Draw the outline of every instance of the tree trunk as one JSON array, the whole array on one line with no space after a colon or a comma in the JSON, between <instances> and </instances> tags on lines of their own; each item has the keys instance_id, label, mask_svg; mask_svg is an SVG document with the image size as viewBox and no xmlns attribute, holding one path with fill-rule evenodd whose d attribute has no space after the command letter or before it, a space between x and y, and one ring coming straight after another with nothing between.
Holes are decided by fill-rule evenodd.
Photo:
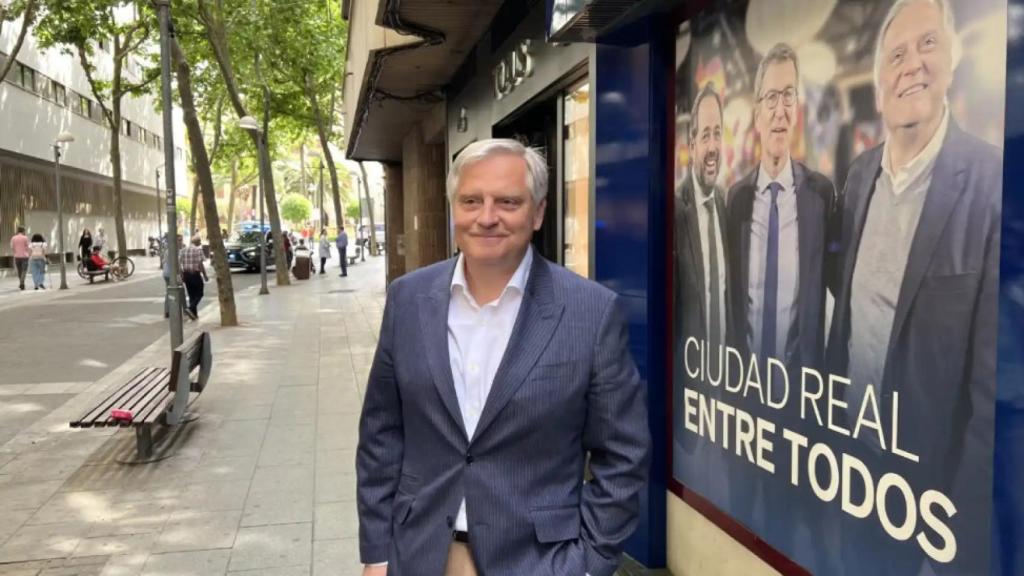
<instances>
[{"instance_id":1,"label":"tree trunk","mask_svg":"<svg viewBox=\"0 0 1024 576\"><path fill-rule=\"evenodd\" d=\"M327 165L330 174L332 195L335 209L335 221L339 226L343 221L343 212L340 194L340 186L336 167L330 149L327 128L322 115L310 75L306 74L304 82L304 89L313 111L324 160Z\"/></svg>"},{"instance_id":2,"label":"tree trunk","mask_svg":"<svg viewBox=\"0 0 1024 576\"><path fill-rule=\"evenodd\" d=\"M264 139L262 150L266 178L264 200L266 204L274 242L276 280L278 285L290 285L290 279L277 200L269 152L269 109L265 109L262 135Z\"/></svg>"},{"instance_id":3,"label":"tree trunk","mask_svg":"<svg viewBox=\"0 0 1024 576\"><path fill-rule=\"evenodd\" d=\"M359 164L367 207L367 212L370 220L369 243L371 256L377 256L379 253L376 239L375 228L375 221L373 207L369 190L369 185L364 164L361 160Z\"/></svg>"},{"instance_id":4,"label":"tree trunk","mask_svg":"<svg viewBox=\"0 0 1024 576\"><path fill-rule=\"evenodd\" d=\"M15 62L18 54L19 54L35 15L36 0L30 0L25 5L24 10L22 24L14 46L7 57L7 60L0 72L0 83L4 80ZM0 33L4 24L0 20ZM1 7L0 12L4 12Z\"/></svg>"},{"instance_id":5,"label":"tree trunk","mask_svg":"<svg viewBox=\"0 0 1024 576\"><path fill-rule=\"evenodd\" d=\"M120 150L120 129L111 129L111 146L110 157L112 165L113 181L113 195L115 207L115 232L117 241L119 258L126 256L128 251L123 207L122 178L122 166ZM121 122L120 99L113 99L113 113L114 123L119 127Z\"/></svg>"},{"instance_id":6,"label":"tree trunk","mask_svg":"<svg viewBox=\"0 0 1024 576\"><path fill-rule=\"evenodd\" d=\"M198 178L193 182L193 189L190 214L189 236L194 235L198 229L197 224L197 216L200 200L200 192L201 190Z\"/></svg>"},{"instance_id":7,"label":"tree trunk","mask_svg":"<svg viewBox=\"0 0 1024 576\"><path fill-rule=\"evenodd\" d=\"M231 274L217 211L213 180L202 131L195 106L191 83L191 71L180 46L176 39L172 39L172 55L177 71L177 83L198 185L202 192L207 235L217 279L218 295L222 326L237 326L238 322Z\"/></svg>"},{"instance_id":8,"label":"tree trunk","mask_svg":"<svg viewBox=\"0 0 1024 576\"><path fill-rule=\"evenodd\" d=\"M230 235L232 231L236 197L236 192L238 173L237 160L232 162L231 181L229 192L229 203L227 217L227 225L226 229Z\"/></svg>"}]
</instances>

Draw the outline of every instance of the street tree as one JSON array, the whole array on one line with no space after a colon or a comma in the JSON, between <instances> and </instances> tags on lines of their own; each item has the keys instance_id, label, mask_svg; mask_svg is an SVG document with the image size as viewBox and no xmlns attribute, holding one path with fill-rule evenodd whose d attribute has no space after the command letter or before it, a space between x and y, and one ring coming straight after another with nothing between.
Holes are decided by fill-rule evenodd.
<instances>
[{"instance_id":1,"label":"street tree","mask_svg":"<svg viewBox=\"0 0 1024 576\"><path fill-rule=\"evenodd\" d=\"M262 155L261 160L269 170L271 164L268 146L259 146L260 137L269 143L271 113L270 106L272 91L261 75L260 63L261 53L265 46L265 39L261 29L264 23L257 14L258 10L246 9L239 0L196 0L186 8L194 8L203 32L211 51L212 59L219 71L225 88L229 104L239 118L250 115L250 106L246 105L244 88L254 88L263 99L262 114L262 134L253 132L249 134L254 146ZM274 241L275 260L282 263L286 260L278 205L272 178L266 178L265 199ZM250 85L242 86L236 73L236 62L248 60L250 56L253 63ZM277 266L276 271L277 284L282 285L291 284L287 267ZM250 7L259 8L259 2L252 0Z\"/></svg>"},{"instance_id":2,"label":"street tree","mask_svg":"<svg viewBox=\"0 0 1024 576\"><path fill-rule=\"evenodd\" d=\"M207 233L217 279L218 297L222 326L237 326L238 322L231 274L225 247L225 240L222 236L210 164L192 90L191 69L185 55L177 41L173 39L171 43L174 66L177 72L177 84L191 153L203 204Z\"/></svg>"},{"instance_id":3,"label":"street tree","mask_svg":"<svg viewBox=\"0 0 1024 576\"><path fill-rule=\"evenodd\" d=\"M312 204L309 199L298 194L289 194L284 196L281 203L282 215L285 220L296 225L297 227L308 221L312 215Z\"/></svg>"},{"instance_id":4,"label":"street tree","mask_svg":"<svg viewBox=\"0 0 1024 576\"><path fill-rule=\"evenodd\" d=\"M157 68L145 68L145 73L137 77L128 71L131 58L141 59L155 25L155 17L148 3L128 0L47 0L46 8L34 31L42 48L59 47L62 52L77 57L105 122L110 130L110 157L112 172L116 235L120 257L125 257L127 249L122 183L121 135L128 125L122 116L122 104L126 96L140 96L158 76ZM97 52L98 39L109 39L112 47L109 78L104 72L106 56Z\"/></svg>"},{"instance_id":5,"label":"street tree","mask_svg":"<svg viewBox=\"0 0 1024 576\"><path fill-rule=\"evenodd\" d=\"M21 18L21 25L14 45L4 62L0 62L0 83L4 80L12 68L20 51L29 30L35 22L37 14L38 0L14 0L7 4L0 2L0 34L2 34L4 26L7 22L12 22L17 19Z\"/></svg>"},{"instance_id":6,"label":"street tree","mask_svg":"<svg viewBox=\"0 0 1024 576\"><path fill-rule=\"evenodd\" d=\"M272 39L268 44L267 59L274 64L270 68L278 86L289 86L299 97L290 99L292 116L315 131L319 140L322 157L329 171L336 222L342 218L341 187L330 144L336 121L334 106L343 71L338 56L344 53L348 28L337 11L331 11L331 3L305 2L289 7L289 19L267 18L266 34Z\"/></svg>"}]
</instances>

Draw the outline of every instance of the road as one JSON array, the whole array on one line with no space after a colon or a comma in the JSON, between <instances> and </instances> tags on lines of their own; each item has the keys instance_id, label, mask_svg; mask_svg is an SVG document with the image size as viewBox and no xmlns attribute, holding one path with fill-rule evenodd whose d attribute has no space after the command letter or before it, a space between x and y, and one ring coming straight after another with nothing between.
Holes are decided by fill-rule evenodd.
<instances>
[{"instance_id":1,"label":"road","mask_svg":"<svg viewBox=\"0 0 1024 576\"><path fill-rule=\"evenodd\" d=\"M76 277L68 279L72 290L61 295L0 310L0 446L21 428L32 423L120 365L167 333L168 323L163 316L164 281L158 271L137 271L139 278L120 284L86 284ZM236 293L259 285L259 275L235 272L232 277ZM201 310L217 299L216 282L211 278L200 306Z\"/></svg>"}]
</instances>

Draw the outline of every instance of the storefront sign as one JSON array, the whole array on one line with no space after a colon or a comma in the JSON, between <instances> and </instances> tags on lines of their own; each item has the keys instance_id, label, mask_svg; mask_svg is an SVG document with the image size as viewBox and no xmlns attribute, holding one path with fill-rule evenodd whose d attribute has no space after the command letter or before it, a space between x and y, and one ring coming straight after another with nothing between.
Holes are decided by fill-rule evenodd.
<instances>
[{"instance_id":1,"label":"storefront sign","mask_svg":"<svg viewBox=\"0 0 1024 576\"><path fill-rule=\"evenodd\" d=\"M534 69L534 63L531 52L531 41L527 39L520 42L513 51L505 56L493 70L494 88L495 98L500 100L509 94L528 77L532 76Z\"/></svg>"},{"instance_id":2,"label":"storefront sign","mask_svg":"<svg viewBox=\"0 0 1024 576\"><path fill-rule=\"evenodd\" d=\"M716 3L680 29L677 45L676 144L672 422L672 487L696 493L812 574L989 575L993 545L993 467L1002 186L1006 68L988 63L1005 41L1007 2L999 0L945 3L870 0L871 10L832 0L753 0Z\"/></svg>"}]
</instances>

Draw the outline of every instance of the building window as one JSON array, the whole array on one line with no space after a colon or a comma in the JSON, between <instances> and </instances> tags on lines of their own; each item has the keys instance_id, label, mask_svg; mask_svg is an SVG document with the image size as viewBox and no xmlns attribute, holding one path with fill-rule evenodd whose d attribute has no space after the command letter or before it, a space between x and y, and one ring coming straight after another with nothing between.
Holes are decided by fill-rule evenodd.
<instances>
[{"instance_id":1,"label":"building window","mask_svg":"<svg viewBox=\"0 0 1024 576\"><path fill-rule=\"evenodd\" d=\"M68 106L67 97L67 91L65 87L61 84L55 81L52 81L53 92L53 96L54 100L59 106L64 107Z\"/></svg>"},{"instance_id":2,"label":"building window","mask_svg":"<svg viewBox=\"0 0 1024 576\"><path fill-rule=\"evenodd\" d=\"M19 79L18 85L31 92L35 92L35 71L31 68L21 63L17 63L15 71Z\"/></svg>"},{"instance_id":3,"label":"building window","mask_svg":"<svg viewBox=\"0 0 1024 576\"><path fill-rule=\"evenodd\" d=\"M90 100L89 101L89 118L95 122L103 124L104 119L102 110L99 104Z\"/></svg>"},{"instance_id":4,"label":"building window","mask_svg":"<svg viewBox=\"0 0 1024 576\"><path fill-rule=\"evenodd\" d=\"M50 100L54 99L52 82L49 78L37 73L34 78L35 82L35 92L44 99Z\"/></svg>"},{"instance_id":5,"label":"building window","mask_svg":"<svg viewBox=\"0 0 1024 576\"><path fill-rule=\"evenodd\" d=\"M565 267L584 277L589 277L591 248L590 145L590 96L589 83L584 81L567 91L564 97L564 166L564 247L563 260Z\"/></svg>"}]
</instances>

